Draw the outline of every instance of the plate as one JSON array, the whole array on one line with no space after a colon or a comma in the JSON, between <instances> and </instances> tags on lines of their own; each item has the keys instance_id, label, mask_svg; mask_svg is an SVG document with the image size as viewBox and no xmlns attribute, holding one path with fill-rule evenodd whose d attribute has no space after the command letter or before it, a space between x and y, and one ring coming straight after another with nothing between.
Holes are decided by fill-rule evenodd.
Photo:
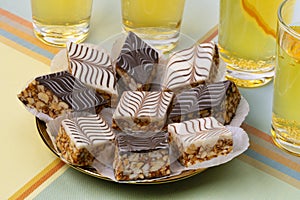
<instances>
[{"instance_id":1,"label":"plate","mask_svg":"<svg viewBox=\"0 0 300 200\"><path fill-rule=\"evenodd\" d=\"M134 182L136 181L127 182L125 183L140 184L156 184L172 182L184 179L195 175L205 170L207 168L201 168L203 169L187 170L182 172L182 173L174 175L175 176L170 176L163 178L150 180L146 182L145 181L141 182ZM36 123L37 129L43 141L46 145L56 156L60 158L59 154L58 153L54 147L52 142L46 130L47 129L46 124L46 123L37 118L36 119ZM109 181L115 181L97 172L96 169L89 167L82 167L71 165L70 163L64 162L68 165L78 171L97 178Z\"/></svg>"},{"instance_id":2,"label":"plate","mask_svg":"<svg viewBox=\"0 0 300 200\"><path fill-rule=\"evenodd\" d=\"M123 183L142 184L156 184L172 182L184 179L195 175L202 172L210 167L219 165L229 161L246 150L248 146L248 138L246 134L241 130L233 130L236 132L242 134L237 134L237 139L241 141L245 140L245 142L239 142L242 144L235 147L236 151L228 158L219 158L214 162L205 162L201 165L194 168L184 168L168 176L156 179L152 179L139 181L129 181ZM44 142L51 151L64 162L71 167L81 172L94 177L105 180L110 181L117 181L114 178L105 174L100 174L95 168L91 167L82 167L73 165L69 163L65 160L60 157L59 153L53 145L52 141L47 131L47 126L45 122L37 118L36 119L36 125L39 133ZM230 125L235 127L239 127L244 120L249 111L249 106L246 100L243 97L236 114L240 117L236 117L233 119ZM112 54L113 50L116 50L121 43L117 40L125 38L123 34L117 34L102 42L102 43L98 45L105 49ZM53 59L50 66L52 72L64 70L60 66L67 66L66 54L65 50L61 50ZM175 51L189 47L196 42L187 36L181 35L178 46L173 50ZM220 75L219 80L223 79L224 75L222 69L219 73ZM220 68L225 70L225 65ZM91 43L86 45L92 45Z\"/></svg>"}]
</instances>

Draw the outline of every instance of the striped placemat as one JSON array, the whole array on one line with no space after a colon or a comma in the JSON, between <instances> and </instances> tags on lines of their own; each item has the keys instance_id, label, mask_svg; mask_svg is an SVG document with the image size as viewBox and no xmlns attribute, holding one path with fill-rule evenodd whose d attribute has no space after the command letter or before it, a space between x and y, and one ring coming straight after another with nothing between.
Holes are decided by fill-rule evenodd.
<instances>
[{"instance_id":1,"label":"striped placemat","mask_svg":"<svg viewBox=\"0 0 300 200\"><path fill-rule=\"evenodd\" d=\"M300 189L300 160L299 158L286 153L277 148L273 143L270 135L244 123L241 127L248 133L250 140L250 148L245 153L238 157L242 161L299 189ZM60 49L58 48L48 46L36 39L32 31L32 24L28 21L0 8L0 41L5 44L27 55L48 65L50 65L51 60ZM54 179L61 174L68 168L60 159L57 159L39 173L31 180L16 192L10 199L23 199L33 193L38 191L45 184L49 181ZM198 41L206 42L215 39L218 33L217 25L210 30Z\"/></svg>"},{"instance_id":2,"label":"striped placemat","mask_svg":"<svg viewBox=\"0 0 300 200\"><path fill-rule=\"evenodd\" d=\"M238 158L263 171L296 187L300 189L300 158L289 154L281 150L275 146L270 135L255 128L245 123L241 127L248 133L250 140L250 148L243 154Z\"/></svg>"},{"instance_id":3,"label":"striped placemat","mask_svg":"<svg viewBox=\"0 0 300 200\"><path fill-rule=\"evenodd\" d=\"M32 31L32 24L28 21L13 14L1 8L0 9L0 41L5 44L14 48L42 62L46 64L50 64L51 60L55 54L59 51L59 48L52 47L45 44L36 39Z\"/></svg>"}]
</instances>

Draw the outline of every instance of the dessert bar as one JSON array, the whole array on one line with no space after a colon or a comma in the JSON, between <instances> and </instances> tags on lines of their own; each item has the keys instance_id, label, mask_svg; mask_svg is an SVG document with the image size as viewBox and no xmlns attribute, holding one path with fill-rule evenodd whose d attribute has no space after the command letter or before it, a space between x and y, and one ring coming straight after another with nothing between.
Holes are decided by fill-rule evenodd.
<instances>
[{"instance_id":1,"label":"dessert bar","mask_svg":"<svg viewBox=\"0 0 300 200\"><path fill-rule=\"evenodd\" d=\"M170 166L169 151L168 134L164 132L160 132L155 134L150 137L135 137L131 135L125 134L118 135L116 138L117 143L115 153L114 169L115 177L118 181L124 181L139 180L156 178L165 176L171 174Z\"/></svg>"},{"instance_id":2,"label":"dessert bar","mask_svg":"<svg viewBox=\"0 0 300 200\"><path fill-rule=\"evenodd\" d=\"M188 88L194 87L205 82L213 82L217 75L219 67L219 62L220 62L217 45L213 41L208 43L203 43L201 44L197 43L191 47L177 52L171 55L167 64L165 73L163 81L163 90L168 91L172 91L176 93Z\"/></svg>"},{"instance_id":3,"label":"dessert bar","mask_svg":"<svg viewBox=\"0 0 300 200\"><path fill-rule=\"evenodd\" d=\"M153 77L156 71L155 69L159 59L159 55L158 52L132 32L129 32L124 44L122 48L119 56L116 62L116 69L119 87L124 89L120 90L142 90L146 91L150 90Z\"/></svg>"},{"instance_id":4,"label":"dessert bar","mask_svg":"<svg viewBox=\"0 0 300 200\"><path fill-rule=\"evenodd\" d=\"M100 116L92 114L84 117L79 117L72 119L64 119L61 124L58 134L56 138L56 144L59 151L62 157L69 162L74 165L82 166L91 165L95 157L101 160L101 156L110 156L104 154L106 148L111 149L115 135L114 133ZM110 153L113 155L113 152Z\"/></svg>"},{"instance_id":5,"label":"dessert bar","mask_svg":"<svg viewBox=\"0 0 300 200\"><path fill-rule=\"evenodd\" d=\"M85 84L97 90L97 92L101 94L104 98L108 100L112 98L116 99L117 94L116 87L116 80L111 61L109 55L103 50L99 48L93 47L86 44L77 44L72 42L67 44L67 48L69 64L69 70L71 74Z\"/></svg>"},{"instance_id":6,"label":"dessert bar","mask_svg":"<svg viewBox=\"0 0 300 200\"><path fill-rule=\"evenodd\" d=\"M141 91L127 91L122 94L116 109L113 115L113 127L120 129L123 131L132 131L145 132L149 131L151 132L160 131L164 127L170 108L172 102L173 94L172 92L163 92L155 91L151 92Z\"/></svg>"},{"instance_id":7,"label":"dessert bar","mask_svg":"<svg viewBox=\"0 0 300 200\"><path fill-rule=\"evenodd\" d=\"M205 161L221 155L225 155L232 151L233 147L233 143L232 134L227 128L220 123L212 117L203 118L195 119L178 123L168 124L168 131L171 137L171 141L175 143L178 149L179 153L179 160L182 165L188 167L197 163Z\"/></svg>"},{"instance_id":8,"label":"dessert bar","mask_svg":"<svg viewBox=\"0 0 300 200\"><path fill-rule=\"evenodd\" d=\"M101 107L108 105L108 100L105 99L94 90L86 87L83 83L73 76L66 71L61 71L63 72L59 72L41 76L36 78L18 95L19 100L24 103L27 108L36 110L37 112L45 114L48 118L53 119L67 112L76 111L87 111L94 112ZM46 120L46 117L42 117L42 120Z\"/></svg>"},{"instance_id":9,"label":"dessert bar","mask_svg":"<svg viewBox=\"0 0 300 200\"><path fill-rule=\"evenodd\" d=\"M179 122L188 120L196 118L213 116L220 122L225 125L230 123L235 114L241 98L241 96L237 87L233 82L227 80L220 82L200 85L196 87L182 92L178 94L174 100L173 106L169 116L170 122Z\"/></svg>"}]
</instances>

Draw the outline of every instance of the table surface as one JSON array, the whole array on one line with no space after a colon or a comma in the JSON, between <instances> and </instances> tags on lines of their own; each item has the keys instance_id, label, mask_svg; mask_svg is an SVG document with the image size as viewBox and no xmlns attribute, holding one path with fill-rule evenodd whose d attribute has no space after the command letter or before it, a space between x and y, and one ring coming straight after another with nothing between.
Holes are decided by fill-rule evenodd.
<instances>
[{"instance_id":1,"label":"table surface","mask_svg":"<svg viewBox=\"0 0 300 200\"><path fill-rule=\"evenodd\" d=\"M9 1L5 0L0 0L0 61L2 68L0 83L2 93L0 106L2 112L0 119L1 135L2 143L0 147L1 156L0 175L0 199L33 199L142 199L273 199L299 199L300 191L300 158L288 154L280 150L273 145L270 135L270 125L272 94L272 83L260 88L252 89L239 88L249 103L250 107L250 112L242 126L248 134L250 139L250 146L248 150L228 163L212 168L190 178L172 183L155 185L137 185L121 184L98 179L84 174L69 167L52 154L43 142L36 128L35 119L17 99L17 94L24 88L26 84L36 76L50 72L50 64L53 57L60 49L44 45L35 38L32 33L30 1L20 0ZM217 41L219 0L186 0L185 8L181 32L195 40L207 41L212 39ZM98 44L113 35L121 32L120 0L95 0L93 4L93 10L91 22L91 32L86 42Z\"/></svg>"}]
</instances>

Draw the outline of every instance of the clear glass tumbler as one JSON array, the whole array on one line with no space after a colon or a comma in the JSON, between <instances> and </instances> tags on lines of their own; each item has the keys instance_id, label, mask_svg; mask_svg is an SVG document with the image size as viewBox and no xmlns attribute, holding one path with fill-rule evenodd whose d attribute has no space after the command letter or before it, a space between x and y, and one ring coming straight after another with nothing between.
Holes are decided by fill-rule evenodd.
<instances>
[{"instance_id":1,"label":"clear glass tumbler","mask_svg":"<svg viewBox=\"0 0 300 200\"><path fill-rule=\"evenodd\" d=\"M123 29L126 31L131 31L135 33L144 40L153 46L164 51L169 51L173 49L177 44L179 39L183 12L184 10L185 0L121 0L122 8L122 15Z\"/></svg>"},{"instance_id":2,"label":"clear glass tumbler","mask_svg":"<svg viewBox=\"0 0 300 200\"><path fill-rule=\"evenodd\" d=\"M274 83L273 107L272 120L272 128L271 130L274 142L278 147L294 154L300 156L300 11L300 0L285 0L278 9L278 26L277 37L276 60L276 69Z\"/></svg>"},{"instance_id":3,"label":"clear glass tumbler","mask_svg":"<svg viewBox=\"0 0 300 200\"><path fill-rule=\"evenodd\" d=\"M226 77L234 82L238 85L244 87L256 87L264 85L271 81L274 75L275 55L277 10L282 0L220 0L219 36L218 37L218 41L220 49L220 55L227 65L227 72Z\"/></svg>"},{"instance_id":4,"label":"clear glass tumbler","mask_svg":"<svg viewBox=\"0 0 300 200\"><path fill-rule=\"evenodd\" d=\"M92 6L92 0L42 0L44 1L36 0L31 0L32 16L32 20L34 32L37 38L43 42L50 45L55 46L65 46L68 41L70 41L78 43L84 41L88 35L89 31Z\"/></svg>"}]
</instances>

